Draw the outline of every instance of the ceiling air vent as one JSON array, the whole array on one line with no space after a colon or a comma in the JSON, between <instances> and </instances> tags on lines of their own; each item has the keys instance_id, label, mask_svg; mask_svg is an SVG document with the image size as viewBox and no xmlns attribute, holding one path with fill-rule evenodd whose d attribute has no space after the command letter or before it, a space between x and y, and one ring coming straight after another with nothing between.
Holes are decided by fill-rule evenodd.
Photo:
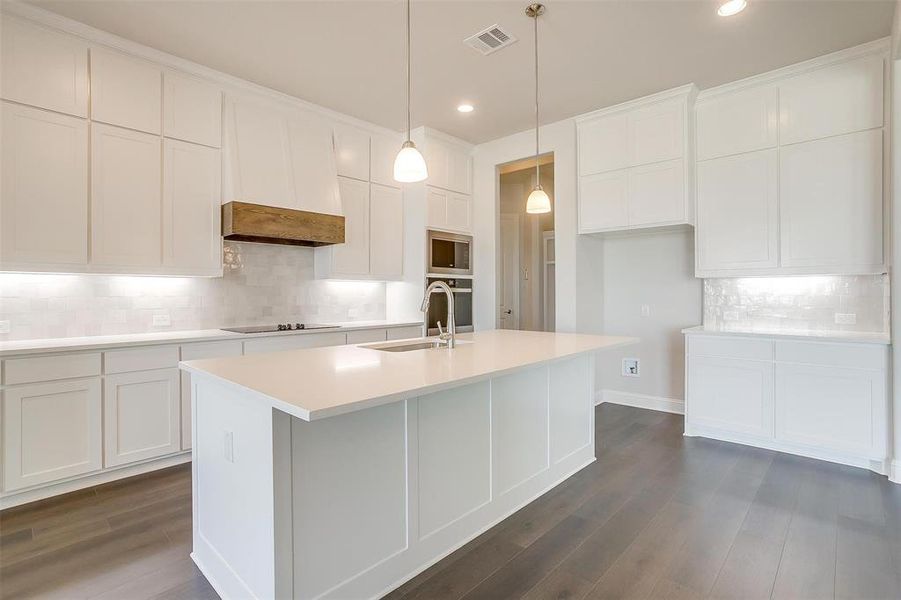
<instances>
[{"instance_id":1,"label":"ceiling air vent","mask_svg":"<svg viewBox=\"0 0 901 600\"><path fill-rule=\"evenodd\" d=\"M495 24L465 39L464 43L478 51L484 55L488 55L517 41L516 37L502 29L499 25Z\"/></svg>"}]
</instances>

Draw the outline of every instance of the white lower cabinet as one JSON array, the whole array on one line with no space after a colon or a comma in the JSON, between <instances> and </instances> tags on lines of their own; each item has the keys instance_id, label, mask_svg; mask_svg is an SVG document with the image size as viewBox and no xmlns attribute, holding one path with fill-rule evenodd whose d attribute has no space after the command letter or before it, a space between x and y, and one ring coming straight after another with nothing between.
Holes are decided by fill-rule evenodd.
<instances>
[{"instance_id":1,"label":"white lower cabinet","mask_svg":"<svg viewBox=\"0 0 901 600\"><path fill-rule=\"evenodd\" d=\"M888 445L887 346L872 344L761 339L688 334L685 420L686 434L727 440L884 471Z\"/></svg>"},{"instance_id":2,"label":"white lower cabinet","mask_svg":"<svg viewBox=\"0 0 901 600\"><path fill-rule=\"evenodd\" d=\"M104 463L106 467L116 466L174 453L180 451L180 412L179 373L177 368L153 370L107 375L104 382Z\"/></svg>"},{"instance_id":3,"label":"white lower cabinet","mask_svg":"<svg viewBox=\"0 0 901 600\"><path fill-rule=\"evenodd\" d=\"M227 357L232 356L240 356L243 351L242 341L230 340L218 342L204 342L182 345L181 350L181 360L185 361ZM190 373L181 370L180 375L181 431L181 450L192 449L192 421L191 402L192 394Z\"/></svg>"},{"instance_id":4,"label":"white lower cabinet","mask_svg":"<svg viewBox=\"0 0 901 600\"><path fill-rule=\"evenodd\" d=\"M3 391L3 490L7 492L96 471L102 467L101 400L101 385L99 377L31 384L9 387Z\"/></svg>"},{"instance_id":5,"label":"white lower cabinet","mask_svg":"<svg viewBox=\"0 0 901 600\"><path fill-rule=\"evenodd\" d=\"M700 425L760 436L772 436L774 428L774 365L770 362L712 357L697 357L690 361L688 381L690 399L687 408L690 413L686 418L694 425Z\"/></svg>"},{"instance_id":6,"label":"white lower cabinet","mask_svg":"<svg viewBox=\"0 0 901 600\"><path fill-rule=\"evenodd\" d=\"M343 345L347 342L346 334L342 332L331 332L329 333L295 334L249 340L244 343L244 353L248 354L330 346Z\"/></svg>"},{"instance_id":7,"label":"white lower cabinet","mask_svg":"<svg viewBox=\"0 0 901 600\"><path fill-rule=\"evenodd\" d=\"M886 405L885 374L879 371L811 365L776 364L776 394L780 401L777 406L775 438L779 441L801 444L874 459L884 458L886 454Z\"/></svg>"}]
</instances>

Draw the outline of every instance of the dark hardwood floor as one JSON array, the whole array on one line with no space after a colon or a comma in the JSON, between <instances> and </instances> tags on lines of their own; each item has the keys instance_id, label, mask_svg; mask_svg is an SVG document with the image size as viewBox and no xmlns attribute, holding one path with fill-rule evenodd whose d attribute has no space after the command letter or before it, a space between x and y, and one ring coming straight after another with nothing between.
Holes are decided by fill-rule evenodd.
<instances>
[{"instance_id":1,"label":"dark hardwood floor","mask_svg":"<svg viewBox=\"0 0 901 600\"><path fill-rule=\"evenodd\" d=\"M718 598L871 599L901 598L901 487L867 471L709 440L682 438L682 417L604 404L597 411L598 461L387 596L391 600L488 599ZM176 468L99 487L0 513L0 598L206 599L218 597L189 559L191 531L190 468Z\"/></svg>"}]
</instances>

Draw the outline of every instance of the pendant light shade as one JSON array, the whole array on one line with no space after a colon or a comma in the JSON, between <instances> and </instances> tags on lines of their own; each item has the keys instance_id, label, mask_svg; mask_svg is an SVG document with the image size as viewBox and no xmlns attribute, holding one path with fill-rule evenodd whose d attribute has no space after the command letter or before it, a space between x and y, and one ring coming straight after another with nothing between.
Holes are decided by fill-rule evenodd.
<instances>
[{"instance_id":1,"label":"pendant light shade","mask_svg":"<svg viewBox=\"0 0 901 600\"><path fill-rule=\"evenodd\" d=\"M539 137L539 64L538 41L538 17L546 12L545 6L539 3L534 3L526 7L525 14L534 20L535 97L535 139L536 183L527 200L526 212L530 214L541 214L551 212L551 205L549 197L540 184Z\"/></svg>"},{"instance_id":2,"label":"pendant light shade","mask_svg":"<svg viewBox=\"0 0 901 600\"><path fill-rule=\"evenodd\" d=\"M424 181L428 176L427 166L424 158L411 139L411 111L412 77L411 25L410 15L411 11L411 0L407 0L406 6L407 56L407 137L395 159L394 168L394 180L403 183L410 183Z\"/></svg>"},{"instance_id":3,"label":"pendant light shade","mask_svg":"<svg viewBox=\"0 0 901 600\"><path fill-rule=\"evenodd\" d=\"M551 210L550 200L546 192L538 184L532 191L528 197L526 207L526 212L530 214L538 214L549 213Z\"/></svg>"},{"instance_id":4,"label":"pendant light shade","mask_svg":"<svg viewBox=\"0 0 901 600\"><path fill-rule=\"evenodd\" d=\"M396 158L394 164L394 177L395 181L403 183L410 183L422 181L426 179L428 175L425 160L423 156L412 141L407 140L403 145Z\"/></svg>"}]
</instances>

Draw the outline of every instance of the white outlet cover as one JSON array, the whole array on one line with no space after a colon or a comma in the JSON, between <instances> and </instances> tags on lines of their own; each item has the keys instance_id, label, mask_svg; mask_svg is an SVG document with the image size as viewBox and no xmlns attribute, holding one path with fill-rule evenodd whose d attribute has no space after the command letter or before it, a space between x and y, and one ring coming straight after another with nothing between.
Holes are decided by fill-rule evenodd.
<instances>
[{"instance_id":1,"label":"white outlet cover","mask_svg":"<svg viewBox=\"0 0 901 600\"><path fill-rule=\"evenodd\" d=\"M152 325L156 327L160 327L171 326L171 321L170 316L167 311L166 313L154 314L152 318Z\"/></svg>"},{"instance_id":2,"label":"white outlet cover","mask_svg":"<svg viewBox=\"0 0 901 600\"><path fill-rule=\"evenodd\" d=\"M642 317L649 317L650 315L650 306L647 304L642 304L640 308L640 312Z\"/></svg>"},{"instance_id":3,"label":"white outlet cover","mask_svg":"<svg viewBox=\"0 0 901 600\"><path fill-rule=\"evenodd\" d=\"M5 334L10 333L11 329L11 320L0 320L0 334Z\"/></svg>"},{"instance_id":4,"label":"white outlet cover","mask_svg":"<svg viewBox=\"0 0 901 600\"><path fill-rule=\"evenodd\" d=\"M836 324L847 325L852 325L856 324L856 313L834 313L834 319Z\"/></svg>"},{"instance_id":5,"label":"white outlet cover","mask_svg":"<svg viewBox=\"0 0 901 600\"><path fill-rule=\"evenodd\" d=\"M640 359L636 358L623 358L622 363L622 376L627 377L640 377Z\"/></svg>"}]
</instances>

